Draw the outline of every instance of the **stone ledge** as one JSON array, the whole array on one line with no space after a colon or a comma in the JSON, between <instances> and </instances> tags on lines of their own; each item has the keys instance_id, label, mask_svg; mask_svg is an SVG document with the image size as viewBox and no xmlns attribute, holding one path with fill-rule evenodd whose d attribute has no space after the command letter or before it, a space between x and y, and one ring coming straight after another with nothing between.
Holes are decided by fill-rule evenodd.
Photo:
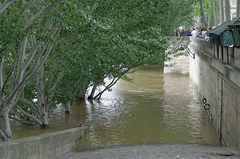
<instances>
[{"instance_id":1,"label":"stone ledge","mask_svg":"<svg viewBox=\"0 0 240 159\"><path fill-rule=\"evenodd\" d=\"M194 52L202 59L219 72L230 80L238 86L240 87L240 69L239 69L234 66L230 65L219 59L214 57L209 53L202 52L202 50L195 50L198 49L199 48L194 48L192 47L190 48L195 51L192 52Z\"/></svg>"},{"instance_id":2,"label":"stone ledge","mask_svg":"<svg viewBox=\"0 0 240 159\"><path fill-rule=\"evenodd\" d=\"M87 128L83 127L82 128L78 127L80 128L74 128L56 132L45 134L37 136L29 137L1 143L0 146L0 159L51 159L56 157L71 150L75 145L77 140L79 140L83 135Z\"/></svg>"}]
</instances>

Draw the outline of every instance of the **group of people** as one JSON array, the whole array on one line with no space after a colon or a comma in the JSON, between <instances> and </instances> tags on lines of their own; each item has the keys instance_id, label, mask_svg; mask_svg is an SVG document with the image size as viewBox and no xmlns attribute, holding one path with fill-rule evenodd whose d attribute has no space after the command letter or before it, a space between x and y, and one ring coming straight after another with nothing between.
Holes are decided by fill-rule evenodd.
<instances>
[{"instance_id":1,"label":"group of people","mask_svg":"<svg viewBox=\"0 0 240 159\"><path fill-rule=\"evenodd\" d=\"M175 36L187 36L198 37L202 38L206 40L209 40L209 35L208 37L207 31L211 30L210 28L206 29L206 28L199 27L199 28L186 29L182 28L178 28L178 29L173 32L175 32Z\"/></svg>"}]
</instances>

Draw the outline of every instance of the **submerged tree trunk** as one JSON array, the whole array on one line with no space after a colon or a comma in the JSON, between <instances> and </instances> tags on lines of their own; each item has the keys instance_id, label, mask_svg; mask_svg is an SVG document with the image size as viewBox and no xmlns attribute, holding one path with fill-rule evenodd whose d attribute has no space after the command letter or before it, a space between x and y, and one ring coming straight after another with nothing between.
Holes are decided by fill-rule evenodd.
<instances>
[{"instance_id":1,"label":"submerged tree trunk","mask_svg":"<svg viewBox=\"0 0 240 159\"><path fill-rule=\"evenodd\" d=\"M97 86L95 83L91 91L91 93L88 98L89 99L93 99Z\"/></svg>"},{"instance_id":2,"label":"submerged tree trunk","mask_svg":"<svg viewBox=\"0 0 240 159\"><path fill-rule=\"evenodd\" d=\"M105 87L106 88L101 91L95 96L94 97L93 99L95 99L99 100L105 91L109 90L110 88L116 84L119 79L120 79L127 73L132 69L138 66L134 66L132 67L122 71L118 77L113 77L112 81Z\"/></svg>"},{"instance_id":3,"label":"submerged tree trunk","mask_svg":"<svg viewBox=\"0 0 240 159\"><path fill-rule=\"evenodd\" d=\"M37 75L37 97L38 101L37 108L38 112L37 110L38 120L39 118L42 122L41 127L44 128L44 127L49 125L48 112L47 107L48 107L46 102L45 91L45 87L46 87L44 83L44 67L41 67Z\"/></svg>"},{"instance_id":4,"label":"submerged tree trunk","mask_svg":"<svg viewBox=\"0 0 240 159\"><path fill-rule=\"evenodd\" d=\"M68 103L64 103L65 112L66 114L70 114L70 110L71 112L70 107L70 102L66 102Z\"/></svg>"},{"instance_id":5,"label":"submerged tree trunk","mask_svg":"<svg viewBox=\"0 0 240 159\"><path fill-rule=\"evenodd\" d=\"M203 0L199 0L200 2L200 7L201 11L202 21L206 29L207 27L208 29L208 26L205 16L203 4Z\"/></svg>"}]
</instances>

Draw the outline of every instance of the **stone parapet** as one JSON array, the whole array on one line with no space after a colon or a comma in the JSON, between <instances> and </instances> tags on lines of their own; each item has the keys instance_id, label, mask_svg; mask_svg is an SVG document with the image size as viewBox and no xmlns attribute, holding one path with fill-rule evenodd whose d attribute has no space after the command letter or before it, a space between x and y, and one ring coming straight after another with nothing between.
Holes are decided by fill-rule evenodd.
<instances>
[{"instance_id":1,"label":"stone parapet","mask_svg":"<svg viewBox=\"0 0 240 159\"><path fill-rule=\"evenodd\" d=\"M237 63L240 59L240 49L231 47L223 47L218 45L212 44L209 42L199 38L191 38L191 42L189 45L190 50L195 54L195 59L190 59L190 77L193 83L196 87L198 92L201 99L205 98L207 104L210 104L210 108L211 109L207 110L211 120L221 141L223 144L240 150L240 95L240 65Z\"/></svg>"},{"instance_id":2,"label":"stone parapet","mask_svg":"<svg viewBox=\"0 0 240 159\"><path fill-rule=\"evenodd\" d=\"M56 132L37 136L24 138L2 143L0 145L0 159L52 159L58 156L71 150L75 145L77 140L79 140L85 132L86 128L82 128L78 127L80 128L74 128Z\"/></svg>"}]
</instances>

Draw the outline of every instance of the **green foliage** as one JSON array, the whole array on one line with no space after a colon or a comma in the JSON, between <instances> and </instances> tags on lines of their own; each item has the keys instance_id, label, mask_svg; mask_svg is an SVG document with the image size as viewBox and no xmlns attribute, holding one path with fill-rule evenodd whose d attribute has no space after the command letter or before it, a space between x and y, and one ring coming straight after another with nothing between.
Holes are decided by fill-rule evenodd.
<instances>
[{"instance_id":1,"label":"green foliage","mask_svg":"<svg viewBox=\"0 0 240 159\"><path fill-rule=\"evenodd\" d=\"M170 35L173 30L177 27L184 24L191 23L191 14L193 10L192 1L183 0L179 1L175 0L83 0L60 0L56 1L48 0L41 0L37 1L17 1L2 14L0 16L1 28L0 37L0 54L4 53L7 57L4 63L5 78L10 71L13 65L14 58L19 56L18 50L23 37L28 37L28 42L26 52L26 59L29 55L35 42L31 42L32 35L36 36L36 41L41 43L41 47L37 51L39 55L45 44L47 47L53 45L51 52L47 60L44 64L44 74L45 94L53 85L52 79L58 80L59 73L63 73L64 77L57 83L56 92L54 98L51 102L54 107L58 103L64 103L70 101L74 102L77 98L85 96L88 88L94 85L105 85L104 78L119 78L124 75L126 70L130 70L145 64L152 65L162 65L166 57L165 51L168 45L166 36ZM32 101L37 95L36 78L33 78L22 91L22 95ZM30 20L47 6L52 7L40 15L26 28ZM32 67L37 56L31 61L30 65ZM30 107L27 111L35 115ZM11 92L10 86L7 91ZM24 105L20 101L19 105Z\"/></svg>"},{"instance_id":2,"label":"green foliage","mask_svg":"<svg viewBox=\"0 0 240 159\"><path fill-rule=\"evenodd\" d=\"M215 2L217 0L205 0L203 1L203 5L205 16L206 18L207 16L210 20L211 12L211 2ZM196 0L198 1L194 1L196 2L192 4L194 5L195 16L200 16L201 18L201 12L200 7L199 0Z\"/></svg>"}]
</instances>

